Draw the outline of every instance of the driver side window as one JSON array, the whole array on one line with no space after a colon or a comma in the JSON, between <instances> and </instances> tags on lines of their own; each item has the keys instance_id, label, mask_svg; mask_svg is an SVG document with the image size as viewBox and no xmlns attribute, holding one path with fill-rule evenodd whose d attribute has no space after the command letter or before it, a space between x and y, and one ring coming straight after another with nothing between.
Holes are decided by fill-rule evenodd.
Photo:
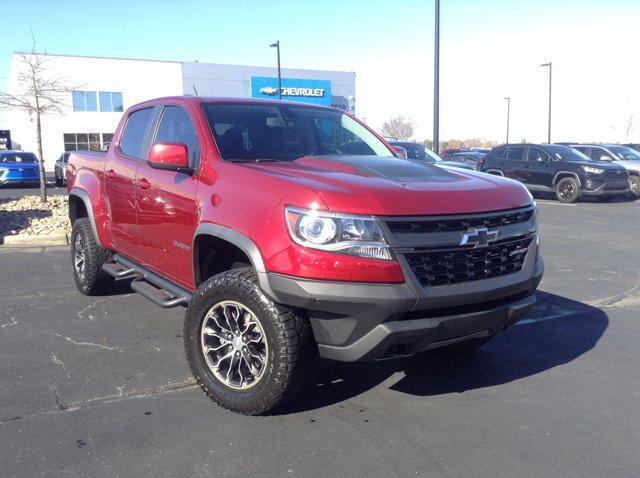
<instances>
[{"instance_id":1,"label":"driver side window","mask_svg":"<svg viewBox=\"0 0 640 478\"><path fill-rule=\"evenodd\" d=\"M549 160L549 156L542 150L538 148L530 148L528 156L528 161L533 162L546 162Z\"/></svg>"},{"instance_id":2,"label":"driver side window","mask_svg":"<svg viewBox=\"0 0 640 478\"><path fill-rule=\"evenodd\" d=\"M182 143L186 145L188 153L190 167L197 169L200 157L200 145L198 137L192 122L188 114L183 108L175 106L167 106L164 109L154 142Z\"/></svg>"}]
</instances>

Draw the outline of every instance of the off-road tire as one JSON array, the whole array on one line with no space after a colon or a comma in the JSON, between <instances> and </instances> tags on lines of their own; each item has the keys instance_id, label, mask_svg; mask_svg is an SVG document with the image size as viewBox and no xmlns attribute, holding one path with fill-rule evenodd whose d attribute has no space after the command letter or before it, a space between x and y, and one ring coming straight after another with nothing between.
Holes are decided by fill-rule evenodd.
<instances>
[{"instance_id":1,"label":"off-road tire","mask_svg":"<svg viewBox=\"0 0 640 478\"><path fill-rule=\"evenodd\" d=\"M572 203L578 200L580 196L580 187L578 181L573 177L564 177L558 181L555 187L556 196L559 201L563 203ZM572 194L566 195L563 191L563 189L568 187L572 188Z\"/></svg>"},{"instance_id":2,"label":"off-road tire","mask_svg":"<svg viewBox=\"0 0 640 478\"><path fill-rule=\"evenodd\" d=\"M55 183L57 187L59 187L63 186L63 182L61 178L59 178L56 174L55 179Z\"/></svg>"},{"instance_id":3,"label":"off-road tire","mask_svg":"<svg viewBox=\"0 0 640 478\"><path fill-rule=\"evenodd\" d=\"M317 349L308 320L294 311L275 303L259 288L256 275L249 267L224 272L210 278L199 286L189 304L185 319L183 336L186 355L193 374L203 391L217 404L232 411L248 415L265 414L280 407L300 391L309 375L317 353ZM211 307L223 301L236 301L251 310L264 331L268 345L266 369L258 382L249 389L241 390L230 388L216 378L209 368L200 343L201 325Z\"/></svg>"},{"instance_id":4,"label":"off-road tire","mask_svg":"<svg viewBox=\"0 0 640 478\"><path fill-rule=\"evenodd\" d=\"M75 282L78 289L82 294L89 295L97 295L106 293L113 287L115 280L101 269L102 265L112 256L113 252L97 245L89 219L85 217L76 220L73 225L71 235L71 259ZM84 239L84 245L85 267L82 276L78 273L75 263L76 240L79 235L82 235Z\"/></svg>"},{"instance_id":5,"label":"off-road tire","mask_svg":"<svg viewBox=\"0 0 640 478\"><path fill-rule=\"evenodd\" d=\"M637 199L640 198L640 177L638 176L633 175L629 177L629 181L630 187L632 194L636 200Z\"/></svg>"}]
</instances>

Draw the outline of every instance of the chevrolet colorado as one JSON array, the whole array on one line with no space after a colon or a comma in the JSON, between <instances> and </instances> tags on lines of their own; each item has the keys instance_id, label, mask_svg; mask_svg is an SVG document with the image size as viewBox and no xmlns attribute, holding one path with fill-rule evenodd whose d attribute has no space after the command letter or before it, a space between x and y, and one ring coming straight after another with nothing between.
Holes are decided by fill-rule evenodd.
<instances>
[{"instance_id":1,"label":"chevrolet colorado","mask_svg":"<svg viewBox=\"0 0 640 478\"><path fill-rule=\"evenodd\" d=\"M544 271L536 230L536 207L527 189L516 181L472 171L436 167L428 163L399 158L381 137L346 112L336 109L278 101L175 97L152 100L132 107L124 113L107 153L77 152L70 154L66 172L72 228L71 255L76 286L86 295L105 293L116 279L132 278L131 288L162 307L187 306L183 336L187 359L200 386L215 403L244 414L264 414L295 396L317 356L342 361L371 360L409 355L439 347L476 347L520 320L535 302L534 292Z\"/></svg>"}]
</instances>

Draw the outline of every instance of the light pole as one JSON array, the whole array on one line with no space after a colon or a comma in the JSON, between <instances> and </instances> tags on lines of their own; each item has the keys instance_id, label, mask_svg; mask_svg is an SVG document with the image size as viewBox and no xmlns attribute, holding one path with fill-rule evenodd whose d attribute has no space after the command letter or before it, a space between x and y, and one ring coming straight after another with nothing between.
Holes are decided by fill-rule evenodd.
<instances>
[{"instance_id":1,"label":"light pole","mask_svg":"<svg viewBox=\"0 0 640 478\"><path fill-rule=\"evenodd\" d=\"M510 97L506 97L503 99L507 100L507 109L506 138L506 144L510 143L509 142L509 133L510 113Z\"/></svg>"},{"instance_id":2,"label":"light pole","mask_svg":"<svg viewBox=\"0 0 640 478\"><path fill-rule=\"evenodd\" d=\"M439 66L440 20L440 0L435 0L435 30L434 53L434 109L433 113L434 115L433 119L434 123L433 140L434 152L439 155Z\"/></svg>"},{"instance_id":3,"label":"light pole","mask_svg":"<svg viewBox=\"0 0 640 478\"><path fill-rule=\"evenodd\" d=\"M550 145L551 141L551 110L552 88L552 62L539 65L542 67L547 67L548 65L549 71L549 88L548 109L548 139L547 141Z\"/></svg>"},{"instance_id":4,"label":"light pole","mask_svg":"<svg viewBox=\"0 0 640 478\"><path fill-rule=\"evenodd\" d=\"M277 61L278 81L278 98L281 99L282 97L281 73L280 56L280 45L279 41L276 41L276 42L270 45L270 47L275 47L277 50Z\"/></svg>"}]
</instances>

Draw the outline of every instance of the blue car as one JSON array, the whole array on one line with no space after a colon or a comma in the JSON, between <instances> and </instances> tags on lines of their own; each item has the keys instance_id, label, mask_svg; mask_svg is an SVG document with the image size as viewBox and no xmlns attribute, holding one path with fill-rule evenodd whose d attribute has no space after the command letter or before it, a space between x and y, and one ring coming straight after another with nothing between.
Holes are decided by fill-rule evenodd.
<instances>
[{"instance_id":1,"label":"blue car","mask_svg":"<svg viewBox=\"0 0 640 478\"><path fill-rule=\"evenodd\" d=\"M39 183L40 179L39 170L39 166L37 158L34 153L18 151L0 151L0 185L11 183Z\"/></svg>"}]
</instances>

